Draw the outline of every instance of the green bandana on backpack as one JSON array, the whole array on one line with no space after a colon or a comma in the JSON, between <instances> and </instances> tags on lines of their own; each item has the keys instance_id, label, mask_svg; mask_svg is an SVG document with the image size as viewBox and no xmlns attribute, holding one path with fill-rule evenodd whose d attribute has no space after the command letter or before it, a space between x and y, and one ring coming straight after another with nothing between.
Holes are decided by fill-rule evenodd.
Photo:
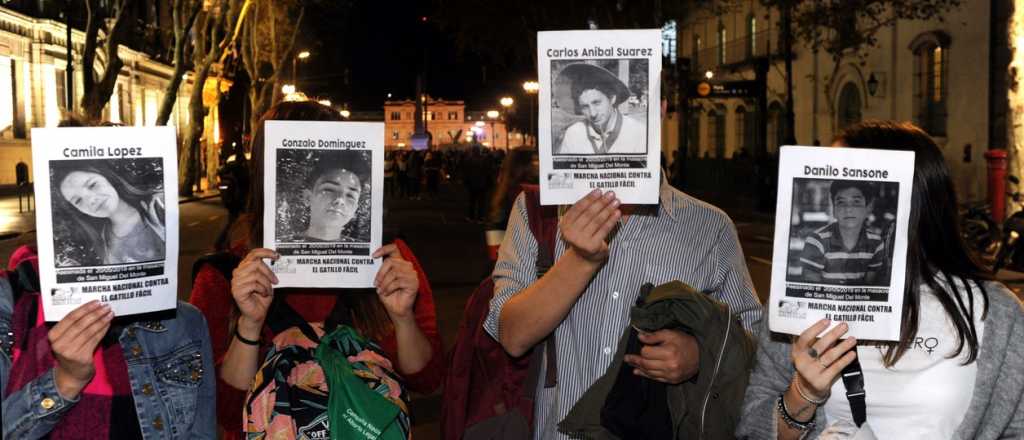
<instances>
[{"instance_id":1,"label":"green bandana on backpack","mask_svg":"<svg viewBox=\"0 0 1024 440\"><path fill-rule=\"evenodd\" d=\"M361 377L371 374L383 375L373 369L378 367L355 361L356 370L350 362L349 356L358 357L369 350L369 343L350 327L340 326L329 334L323 337L315 352L315 356L327 379L329 390L328 418L330 423L331 439L362 440L405 440L408 427L400 408L379 391L387 384L382 383L376 389L371 389Z\"/></svg>"}]
</instances>

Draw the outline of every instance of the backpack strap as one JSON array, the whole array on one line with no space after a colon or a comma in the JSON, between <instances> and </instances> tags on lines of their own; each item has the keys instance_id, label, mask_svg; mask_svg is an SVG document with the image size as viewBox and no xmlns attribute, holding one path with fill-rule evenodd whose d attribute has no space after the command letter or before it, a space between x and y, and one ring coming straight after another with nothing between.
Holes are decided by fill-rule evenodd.
<instances>
[{"instance_id":1,"label":"backpack strap","mask_svg":"<svg viewBox=\"0 0 1024 440\"><path fill-rule=\"evenodd\" d=\"M866 393L864 387L864 381L862 369L858 359L855 357L853 361L842 370L841 375L846 390L846 394L850 407L852 416L856 425L860 427L866 422Z\"/></svg>"},{"instance_id":2,"label":"backpack strap","mask_svg":"<svg viewBox=\"0 0 1024 440\"><path fill-rule=\"evenodd\" d=\"M525 198L529 226L538 244L538 253L536 263L537 278L542 277L554 264L555 241L557 233L558 219L556 206L541 206L540 201L539 185L522 185ZM544 351L546 358L545 388L553 388L557 383L557 356L554 332L544 340ZM529 387L528 392L532 393L535 387Z\"/></svg>"}]
</instances>

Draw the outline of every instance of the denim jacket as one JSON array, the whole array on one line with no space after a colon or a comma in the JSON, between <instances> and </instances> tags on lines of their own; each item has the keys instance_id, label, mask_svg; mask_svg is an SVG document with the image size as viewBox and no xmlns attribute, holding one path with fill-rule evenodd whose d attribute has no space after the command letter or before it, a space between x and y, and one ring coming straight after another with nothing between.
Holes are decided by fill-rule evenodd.
<instances>
[{"instance_id":1,"label":"denim jacket","mask_svg":"<svg viewBox=\"0 0 1024 440\"><path fill-rule=\"evenodd\" d=\"M187 303L178 302L176 319L131 323L123 328L118 340L123 348L137 416L144 439L216 439L215 408L215 383L212 352L205 319L199 311ZM57 392L52 369L3 399L3 438L34 439L46 436L77 401L65 399ZM0 388L6 389L11 368L14 337L12 326L13 302L12 291L6 279L0 276L0 335L3 351L0 361Z\"/></svg>"}]
</instances>

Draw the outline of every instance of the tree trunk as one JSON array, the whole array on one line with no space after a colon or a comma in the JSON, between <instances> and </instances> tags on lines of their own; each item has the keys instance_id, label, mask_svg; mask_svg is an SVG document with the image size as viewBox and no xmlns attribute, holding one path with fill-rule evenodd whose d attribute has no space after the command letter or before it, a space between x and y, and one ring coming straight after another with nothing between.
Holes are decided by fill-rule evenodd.
<instances>
[{"instance_id":1,"label":"tree trunk","mask_svg":"<svg viewBox=\"0 0 1024 440\"><path fill-rule=\"evenodd\" d=\"M174 62L174 71L170 81L164 91L164 95L156 119L156 125L166 125L173 110L177 97L177 93L181 83L186 69L185 52L190 40L190 32L202 7L202 1L185 0L175 0L173 8L173 21L175 37ZM184 5L189 1L193 2L187 16L183 14L185 10Z\"/></svg>"},{"instance_id":2,"label":"tree trunk","mask_svg":"<svg viewBox=\"0 0 1024 440\"><path fill-rule=\"evenodd\" d=\"M90 120L97 120L101 118L103 109L108 103L123 63L118 56L118 49L125 34L124 25L127 19L125 11L134 4L134 0L122 0L116 4L117 10L114 20L107 33L104 48L107 60L105 69L97 82L93 76L95 71L95 61L96 39L98 35L98 28L102 19L96 6L92 0L88 0L86 4L90 15L87 30L86 50L83 54L83 94L81 102L81 108L84 116ZM88 38L92 32L92 39Z\"/></svg>"}]
</instances>

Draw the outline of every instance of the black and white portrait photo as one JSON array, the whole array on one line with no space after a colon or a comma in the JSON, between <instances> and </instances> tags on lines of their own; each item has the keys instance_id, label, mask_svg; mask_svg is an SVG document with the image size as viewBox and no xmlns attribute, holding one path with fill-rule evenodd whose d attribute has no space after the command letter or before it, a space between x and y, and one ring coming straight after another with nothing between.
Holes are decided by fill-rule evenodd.
<instances>
[{"instance_id":1,"label":"black and white portrait photo","mask_svg":"<svg viewBox=\"0 0 1024 440\"><path fill-rule=\"evenodd\" d=\"M795 178L793 182L792 213L786 281L836 286L859 286L880 287L889 285L892 272L893 239L900 183L862 180Z\"/></svg>"},{"instance_id":2,"label":"black and white portrait photo","mask_svg":"<svg viewBox=\"0 0 1024 440\"><path fill-rule=\"evenodd\" d=\"M49 162L55 268L63 268L122 264L164 260L166 251L165 198L162 158L133 158L126 159L53 160Z\"/></svg>"},{"instance_id":3,"label":"black and white portrait photo","mask_svg":"<svg viewBox=\"0 0 1024 440\"><path fill-rule=\"evenodd\" d=\"M371 237L371 150L279 149L277 153L276 178L276 215L275 226L277 241L281 243L336 242L368 243Z\"/></svg>"},{"instance_id":4,"label":"black and white portrait photo","mask_svg":"<svg viewBox=\"0 0 1024 440\"><path fill-rule=\"evenodd\" d=\"M551 95L551 118L552 154L557 155L595 155L646 154L648 150L648 108L650 104L649 77L650 61L644 58L634 59L562 59L550 61Z\"/></svg>"}]
</instances>

